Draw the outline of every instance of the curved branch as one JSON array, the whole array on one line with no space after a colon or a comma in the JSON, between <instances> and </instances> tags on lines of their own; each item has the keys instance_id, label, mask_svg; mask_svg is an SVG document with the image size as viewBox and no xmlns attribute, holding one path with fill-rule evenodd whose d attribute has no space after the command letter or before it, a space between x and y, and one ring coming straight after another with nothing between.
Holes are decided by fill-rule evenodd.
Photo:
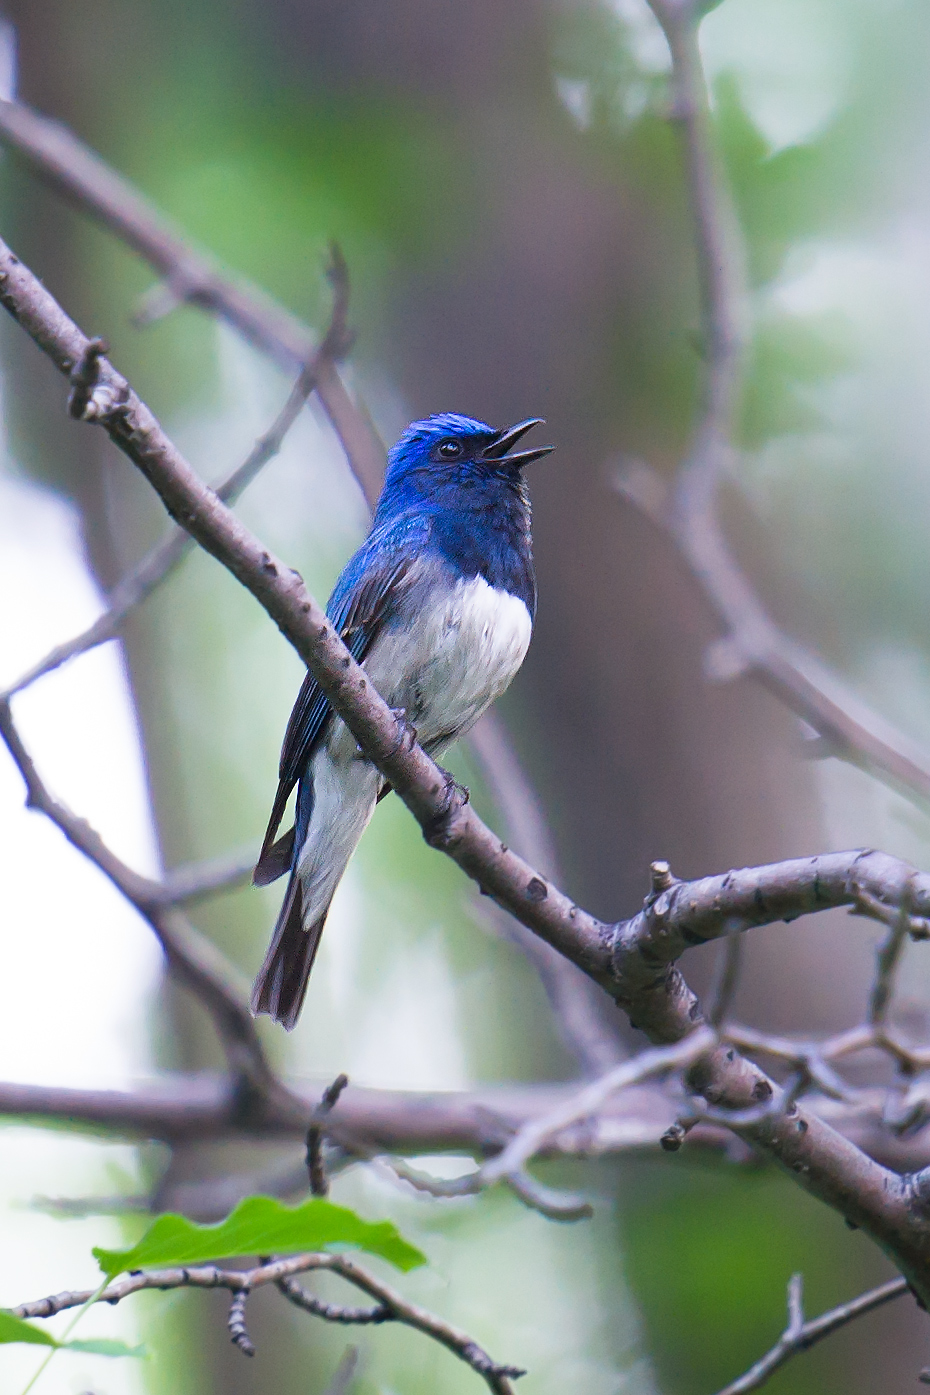
<instances>
[{"instance_id":1,"label":"curved branch","mask_svg":"<svg viewBox=\"0 0 930 1395\"><path fill-rule=\"evenodd\" d=\"M12 253L0 243L0 301L74 385L84 419L98 423L156 489L171 514L252 593L304 659L332 706L420 823L428 842L446 853L497 902L608 990L658 1044L675 1044L701 1023L700 1007L678 971L671 966L662 919L654 917L651 937L625 936L625 927L608 927L581 908L499 840L465 801L457 787L411 739L408 731L377 693L297 574L274 557L203 484L126 381ZM742 1120L733 1129L791 1170L803 1186L866 1231L886 1249L926 1299L930 1301L930 1220L919 1191L872 1161L815 1116L783 1114L749 1122L744 1115L775 1089L761 1071L722 1045L691 1072L691 1088ZM911 874L908 893L915 892L917 874Z\"/></svg>"},{"instance_id":2,"label":"curved branch","mask_svg":"<svg viewBox=\"0 0 930 1395\"><path fill-rule=\"evenodd\" d=\"M197 996L214 1021L236 1080L236 1107L246 1112L256 1105L273 1100L285 1111L294 1103L270 1067L248 1007L246 992L237 990L228 965L209 940L199 934L179 911L164 903L161 885L137 873L114 854L88 822L74 814L48 790L19 736L9 702L0 698L0 734L26 786L28 807L41 811L81 853L94 863L146 920L158 938L173 975Z\"/></svg>"},{"instance_id":3,"label":"curved branch","mask_svg":"<svg viewBox=\"0 0 930 1395\"><path fill-rule=\"evenodd\" d=\"M316 1253L271 1260L249 1270L224 1270L212 1265L139 1272L122 1277L101 1291L65 1292L23 1304L11 1310L18 1318L47 1318L90 1301L116 1304L134 1293L146 1290L166 1291L182 1288L226 1289L241 1298L230 1312L230 1328L237 1345L249 1340L242 1319L245 1297L259 1287L276 1285L292 1303L324 1319L341 1323L394 1321L413 1328L445 1347L483 1378L493 1395L513 1395L512 1380L525 1373L521 1369L496 1362L471 1337L445 1320L410 1302L347 1256ZM333 1272L377 1301L376 1317L370 1309L355 1310L314 1301L293 1284L294 1275L319 1271Z\"/></svg>"},{"instance_id":4,"label":"curved branch","mask_svg":"<svg viewBox=\"0 0 930 1395\"><path fill-rule=\"evenodd\" d=\"M185 300L221 317L280 362L298 361L315 367L312 383L368 503L375 504L384 475L384 447L361 401L352 402L335 368L347 346L344 307L347 274L340 258L334 262L337 288L332 325L322 345L314 351L310 331L255 287L229 276L125 180L67 129L17 102L0 102L0 139L26 160L34 171L156 267L167 278L138 320L148 321ZM622 1044L611 1026L596 988L569 963L517 925L508 932L540 975L563 1041L588 1075L599 1075L624 1054ZM508 840L526 859L557 878L555 858L531 788L495 716L488 713L468 739L505 822ZM15 691L72 656L110 637L121 619L177 561L184 546L176 537L168 540L113 592L110 611L72 645L64 645L21 679Z\"/></svg>"}]
</instances>

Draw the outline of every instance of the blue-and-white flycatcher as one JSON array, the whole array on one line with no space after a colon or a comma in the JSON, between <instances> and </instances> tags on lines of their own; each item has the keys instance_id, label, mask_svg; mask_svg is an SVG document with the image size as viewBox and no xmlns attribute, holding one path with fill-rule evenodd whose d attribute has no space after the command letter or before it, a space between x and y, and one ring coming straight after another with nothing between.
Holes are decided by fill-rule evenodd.
<instances>
[{"instance_id":1,"label":"blue-and-white flycatcher","mask_svg":"<svg viewBox=\"0 0 930 1395\"><path fill-rule=\"evenodd\" d=\"M326 609L331 621L382 697L412 725L423 748L435 757L467 731L510 683L527 653L536 607L529 504L522 468L550 452L550 446L516 452L514 448L538 419L523 421L503 432L470 417L445 412L411 424L389 453L386 478L368 537L340 575ZM281 753L278 789L253 881L262 886L289 872L289 883L270 947L253 989L252 1011L269 1014L289 1030L296 1024L332 897L379 799L389 789L308 672L291 715ZM291 792L297 786L295 828L275 840Z\"/></svg>"}]
</instances>

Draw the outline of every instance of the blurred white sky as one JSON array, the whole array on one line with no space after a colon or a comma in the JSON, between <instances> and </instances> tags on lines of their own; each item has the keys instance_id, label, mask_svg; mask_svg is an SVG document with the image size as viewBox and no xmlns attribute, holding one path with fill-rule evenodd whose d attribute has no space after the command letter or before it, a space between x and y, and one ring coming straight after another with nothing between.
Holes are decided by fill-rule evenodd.
<instances>
[{"instance_id":1,"label":"blurred white sky","mask_svg":"<svg viewBox=\"0 0 930 1395\"><path fill-rule=\"evenodd\" d=\"M123 1086L145 1069L147 1008L160 971L160 954L150 932L107 882L40 814L24 812L22 783L5 749L0 753L0 844L3 850L0 883L0 1078L67 1085ZM15 701L15 718L50 787L93 824L122 856L142 871L155 871L156 856L135 723L118 652L110 645L48 677ZM3 1123L0 1156L0 1306L98 1280L90 1246L119 1242L119 1227L110 1218L60 1221L28 1209L32 1197L112 1194L135 1190L135 1150ZM66 503L8 474L0 473L0 685L10 681L56 643L83 628L100 612L100 601L83 563L75 516ZM143 1387L140 1362L61 1353L36 1387L37 1392L94 1390L95 1395L136 1395ZM0 1390L13 1391L23 1386L43 1355L40 1348L0 1347ZM138 1338L132 1306L94 1311L75 1335Z\"/></svg>"}]
</instances>

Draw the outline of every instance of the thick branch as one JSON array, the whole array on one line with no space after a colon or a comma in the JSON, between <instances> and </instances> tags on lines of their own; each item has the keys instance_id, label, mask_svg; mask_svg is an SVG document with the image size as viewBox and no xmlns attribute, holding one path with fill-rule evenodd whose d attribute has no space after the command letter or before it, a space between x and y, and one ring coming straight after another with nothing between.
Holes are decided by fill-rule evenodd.
<instances>
[{"instance_id":1,"label":"thick branch","mask_svg":"<svg viewBox=\"0 0 930 1395\"><path fill-rule=\"evenodd\" d=\"M256 288L231 277L195 246L134 188L66 129L18 103L0 103L0 138L25 159L36 172L158 268L168 278L143 318L149 319L185 299L219 315L278 360L290 362L298 355L304 362L313 342L309 330ZM616 1061L623 1051L594 986L569 963L520 926L511 924L509 933L539 972L563 1040L587 1074L597 1075ZM508 842L527 860L557 879L555 860L531 790L498 721L489 713L468 738L506 823ZM370 506L375 503L384 474L384 448L361 402L353 402L343 387L335 366L346 346L345 335L335 336L336 325L346 326L338 287L331 330L310 361L318 395ZM179 559L184 546L175 535L152 554L114 593L109 612L75 642L61 647L21 679L12 692L76 654L110 637L129 609L140 601Z\"/></svg>"},{"instance_id":2,"label":"thick branch","mask_svg":"<svg viewBox=\"0 0 930 1395\"><path fill-rule=\"evenodd\" d=\"M443 850L493 898L617 997L657 1044L675 1044L700 1023L700 1010L662 943L662 919L654 921L658 945L632 940L585 912L498 840L424 751L409 742L409 733L376 692L298 576L264 549L196 475L125 380L6 247L0 244L0 300L81 394L82 416L99 424L156 488L171 514L256 597L304 659L317 681L362 748L418 819L430 844ZM740 1113L737 1131L793 1171L804 1186L874 1236L930 1300L930 1227L919 1196L821 1122L796 1112L749 1121L741 1115L772 1094L772 1083L731 1048L719 1047L692 1077L693 1086L714 1105Z\"/></svg>"},{"instance_id":3,"label":"thick branch","mask_svg":"<svg viewBox=\"0 0 930 1395\"><path fill-rule=\"evenodd\" d=\"M430 842L445 849L490 894L575 961L597 974L608 968L606 927L579 909L498 840L419 747L410 747L406 729L376 693L317 603L306 590L299 576L270 554L199 479L150 412L104 356L97 357L98 380L87 406L85 418L99 424L156 488L170 513L255 596L299 653L360 744L418 818ZM0 300L65 375L73 376L93 350L92 344L30 272L0 242Z\"/></svg>"},{"instance_id":4,"label":"thick branch","mask_svg":"<svg viewBox=\"0 0 930 1395\"><path fill-rule=\"evenodd\" d=\"M283 1194L295 1193L306 1184L306 1170L298 1154L312 1109L320 1098L319 1086L290 1081L289 1094L300 1101L300 1110L271 1101L260 1111L245 1111L228 1076L202 1073L159 1077L128 1092L0 1082L0 1116L77 1125L110 1136L159 1140L172 1145L251 1138L294 1143L293 1163L281 1172ZM526 1127L565 1109L577 1096L577 1087L571 1084L495 1085L464 1092L404 1092L349 1086L327 1122L330 1137L358 1155L429 1155L442 1152L469 1154L479 1159L495 1155ZM550 1133L538 1150L539 1155L590 1158L633 1152L655 1152L682 1110L682 1097L655 1084L641 1084L619 1090L591 1113ZM821 1118L875 1160L901 1174L930 1166L930 1128L925 1121L900 1133L887 1127L888 1092L884 1087L870 1087L842 1100L816 1093L805 1096L805 1111ZM733 1133L719 1122L700 1121L687 1132L687 1148L732 1153ZM238 1190L220 1209L225 1213L240 1198Z\"/></svg>"}]
</instances>

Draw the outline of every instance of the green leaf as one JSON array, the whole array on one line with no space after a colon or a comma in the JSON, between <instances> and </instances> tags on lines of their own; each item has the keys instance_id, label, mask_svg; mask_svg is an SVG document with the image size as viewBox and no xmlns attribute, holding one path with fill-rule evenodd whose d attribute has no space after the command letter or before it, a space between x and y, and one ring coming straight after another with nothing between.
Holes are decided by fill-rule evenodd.
<instances>
[{"instance_id":1,"label":"green leaf","mask_svg":"<svg viewBox=\"0 0 930 1395\"><path fill-rule=\"evenodd\" d=\"M101 1338L84 1340L60 1341L47 1331L36 1327L6 1311L0 1310L0 1344L17 1343L33 1344L60 1349L65 1349L112 1357L142 1357L145 1353L143 1347L131 1347L119 1340Z\"/></svg>"},{"instance_id":2,"label":"green leaf","mask_svg":"<svg viewBox=\"0 0 930 1395\"><path fill-rule=\"evenodd\" d=\"M293 1208L268 1197L249 1197L240 1202L224 1222L202 1226L170 1212L157 1218L134 1247L123 1252L94 1248L93 1253L102 1271L110 1279L122 1272L144 1268L195 1264L236 1256L317 1251L334 1244L355 1247L384 1258L404 1272L427 1262L424 1255L402 1238L391 1222L367 1222L350 1210L317 1197Z\"/></svg>"},{"instance_id":3,"label":"green leaf","mask_svg":"<svg viewBox=\"0 0 930 1395\"><path fill-rule=\"evenodd\" d=\"M55 1347L61 1345L50 1333L38 1328L6 1311L0 1311L0 1343L24 1343Z\"/></svg>"}]
</instances>

